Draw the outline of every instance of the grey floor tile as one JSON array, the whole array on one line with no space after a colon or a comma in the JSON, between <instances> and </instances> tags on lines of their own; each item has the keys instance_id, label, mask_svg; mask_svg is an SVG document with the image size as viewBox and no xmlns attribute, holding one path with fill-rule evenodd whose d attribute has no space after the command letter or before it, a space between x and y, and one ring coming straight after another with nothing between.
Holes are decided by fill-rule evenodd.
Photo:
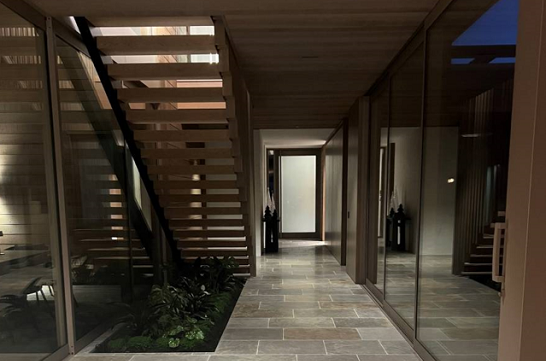
<instances>
[{"instance_id":1,"label":"grey floor tile","mask_svg":"<svg viewBox=\"0 0 546 361\"><path fill-rule=\"evenodd\" d=\"M271 309L267 310L259 309L253 310L234 310L231 317L234 318L272 318L293 317L294 314L292 309Z\"/></svg>"},{"instance_id":2,"label":"grey floor tile","mask_svg":"<svg viewBox=\"0 0 546 361\"><path fill-rule=\"evenodd\" d=\"M211 355L208 361L297 361L296 355Z\"/></svg>"},{"instance_id":3,"label":"grey floor tile","mask_svg":"<svg viewBox=\"0 0 546 361\"><path fill-rule=\"evenodd\" d=\"M330 301L332 300L330 295L320 294L317 294L313 295L288 295L284 296L286 302L311 302L326 301Z\"/></svg>"},{"instance_id":4,"label":"grey floor tile","mask_svg":"<svg viewBox=\"0 0 546 361\"><path fill-rule=\"evenodd\" d=\"M439 355L441 356L437 356L438 361L490 361L486 356L480 355Z\"/></svg>"},{"instance_id":5,"label":"grey floor tile","mask_svg":"<svg viewBox=\"0 0 546 361\"><path fill-rule=\"evenodd\" d=\"M385 318L386 320L386 317L382 310L378 309L369 308L367 309L357 309L355 310L358 316L358 317L365 318Z\"/></svg>"},{"instance_id":6,"label":"grey floor tile","mask_svg":"<svg viewBox=\"0 0 546 361\"><path fill-rule=\"evenodd\" d=\"M284 328L284 339L289 340L357 340L362 339L356 329L346 328Z\"/></svg>"},{"instance_id":7,"label":"grey floor tile","mask_svg":"<svg viewBox=\"0 0 546 361\"><path fill-rule=\"evenodd\" d=\"M405 340L398 330L393 327L384 327L380 328L359 328L358 331L360 335L363 340Z\"/></svg>"},{"instance_id":8,"label":"grey floor tile","mask_svg":"<svg viewBox=\"0 0 546 361\"><path fill-rule=\"evenodd\" d=\"M230 328L225 330L222 336L222 341L237 340L283 340L283 329L273 328Z\"/></svg>"},{"instance_id":9,"label":"grey floor tile","mask_svg":"<svg viewBox=\"0 0 546 361\"><path fill-rule=\"evenodd\" d=\"M326 348L328 354L333 354L368 355L373 354L377 355L386 353L379 341L325 341Z\"/></svg>"},{"instance_id":10,"label":"grey floor tile","mask_svg":"<svg viewBox=\"0 0 546 361\"><path fill-rule=\"evenodd\" d=\"M355 355L298 355L298 361L359 361L357 356Z\"/></svg>"},{"instance_id":11,"label":"grey floor tile","mask_svg":"<svg viewBox=\"0 0 546 361\"><path fill-rule=\"evenodd\" d=\"M148 355L136 355L131 358L131 361L189 361L207 361L210 356L193 356L189 355L171 354L172 355L166 354L152 354Z\"/></svg>"},{"instance_id":12,"label":"grey floor tile","mask_svg":"<svg viewBox=\"0 0 546 361\"><path fill-rule=\"evenodd\" d=\"M231 318L227 326L229 328L267 328L269 323L269 319L267 318Z\"/></svg>"},{"instance_id":13,"label":"grey floor tile","mask_svg":"<svg viewBox=\"0 0 546 361\"><path fill-rule=\"evenodd\" d=\"M394 355L403 355L410 354L410 355L414 354L413 348L410 345L407 341L380 341L387 354Z\"/></svg>"},{"instance_id":14,"label":"grey floor tile","mask_svg":"<svg viewBox=\"0 0 546 361\"><path fill-rule=\"evenodd\" d=\"M215 351L215 354L256 354L258 347L258 341L220 341Z\"/></svg>"},{"instance_id":15,"label":"grey floor tile","mask_svg":"<svg viewBox=\"0 0 546 361\"><path fill-rule=\"evenodd\" d=\"M274 318L270 319L269 323L269 327L274 328L296 328L300 327L313 328L323 328L321 327L330 328L336 327L335 326L332 318L325 318L311 317L309 318Z\"/></svg>"},{"instance_id":16,"label":"grey floor tile","mask_svg":"<svg viewBox=\"0 0 546 361\"><path fill-rule=\"evenodd\" d=\"M279 308L292 309L310 309L319 308L319 302L277 302L273 303L265 302L261 302L259 308L262 309L275 309Z\"/></svg>"},{"instance_id":17,"label":"grey floor tile","mask_svg":"<svg viewBox=\"0 0 546 361\"><path fill-rule=\"evenodd\" d=\"M295 317L357 317L357 313L352 309L295 309L294 312Z\"/></svg>"},{"instance_id":18,"label":"grey floor tile","mask_svg":"<svg viewBox=\"0 0 546 361\"><path fill-rule=\"evenodd\" d=\"M320 307L323 309L378 309L378 306L374 303L370 301L371 302L334 302L322 301L324 302L320 302Z\"/></svg>"},{"instance_id":19,"label":"grey floor tile","mask_svg":"<svg viewBox=\"0 0 546 361\"><path fill-rule=\"evenodd\" d=\"M499 329L495 327L496 328L450 328L442 329L443 333L451 339L456 340L497 340L499 335Z\"/></svg>"},{"instance_id":20,"label":"grey floor tile","mask_svg":"<svg viewBox=\"0 0 546 361\"><path fill-rule=\"evenodd\" d=\"M360 361L422 361L418 356L414 355L358 355Z\"/></svg>"},{"instance_id":21,"label":"grey floor tile","mask_svg":"<svg viewBox=\"0 0 546 361\"><path fill-rule=\"evenodd\" d=\"M360 302L373 303L373 302L370 296L366 295L367 294L356 295L352 294L354 295L332 295L331 297L333 302Z\"/></svg>"},{"instance_id":22,"label":"grey floor tile","mask_svg":"<svg viewBox=\"0 0 546 361\"><path fill-rule=\"evenodd\" d=\"M259 345L258 354L277 354L281 355L292 354L326 354L323 341L261 341Z\"/></svg>"},{"instance_id":23,"label":"grey floor tile","mask_svg":"<svg viewBox=\"0 0 546 361\"><path fill-rule=\"evenodd\" d=\"M341 327L362 328L371 327L375 328L380 327L393 327L390 321L386 318L334 318L334 322L336 327Z\"/></svg>"},{"instance_id":24,"label":"grey floor tile","mask_svg":"<svg viewBox=\"0 0 546 361\"><path fill-rule=\"evenodd\" d=\"M440 344L448 350L451 354L458 355L484 355L489 354L493 355L497 353L498 347L498 343L495 341L479 340L477 341L439 341Z\"/></svg>"}]
</instances>

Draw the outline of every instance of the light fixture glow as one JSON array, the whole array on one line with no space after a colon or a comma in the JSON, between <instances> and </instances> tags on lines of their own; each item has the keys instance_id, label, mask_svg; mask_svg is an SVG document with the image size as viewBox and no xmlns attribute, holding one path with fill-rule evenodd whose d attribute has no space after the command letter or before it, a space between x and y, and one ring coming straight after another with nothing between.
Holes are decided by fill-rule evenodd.
<instances>
[{"instance_id":1,"label":"light fixture glow","mask_svg":"<svg viewBox=\"0 0 546 361\"><path fill-rule=\"evenodd\" d=\"M455 179L454 178L450 178L447 180L447 184L448 182L450 184L455 182Z\"/></svg>"}]
</instances>

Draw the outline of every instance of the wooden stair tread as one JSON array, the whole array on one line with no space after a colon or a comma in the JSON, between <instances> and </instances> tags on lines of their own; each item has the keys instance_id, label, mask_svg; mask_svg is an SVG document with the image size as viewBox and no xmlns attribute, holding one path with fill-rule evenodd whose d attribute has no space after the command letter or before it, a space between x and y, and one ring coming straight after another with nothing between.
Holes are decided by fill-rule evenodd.
<instances>
[{"instance_id":1,"label":"wooden stair tread","mask_svg":"<svg viewBox=\"0 0 546 361\"><path fill-rule=\"evenodd\" d=\"M193 248L213 248L232 247L236 247L240 248L247 247L246 240L178 240L178 246L184 249Z\"/></svg>"},{"instance_id":2,"label":"wooden stair tread","mask_svg":"<svg viewBox=\"0 0 546 361\"><path fill-rule=\"evenodd\" d=\"M177 229L187 227L241 227L245 225L245 221L242 219L186 219L182 220L173 220L169 221L170 228Z\"/></svg>"},{"instance_id":3,"label":"wooden stair tread","mask_svg":"<svg viewBox=\"0 0 546 361\"><path fill-rule=\"evenodd\" d=\"M202 237L217 238L241 238L245 237L247 232L244 230L174 230L175 237L186 238L198 238Z\"/></svg>"},{"instance_id":4,"label":"wooden stair tread","mask_svg":"<svg viewBox=\"0 0 546 361\"><path fill-rule=\"evenodd\" d=\"M204 175L207 174L235 174L235 169L233 165L200 165L188 166L166 165L149 165L148 170L149 174L158 175L189 175L200 174Z\"/></svg>"},{"instance_id":5,"label":"wooden stair tread","mask_svg":"<svg viewBox=\"0 0 546 361\"><path fill-rule=\"evenodd\" d=\"M230 136L228 130L135 130L134 133L135 140L143 142L160 142L164 141L173 142L206 142L210 141L217 142L228 141ZM168 151L168 149L162 149L162 151Z\"/></svg>"},{"instance_id":6,"label":"wooden stair tread","mask_svg":"<svg viewBox=\"0 0 546 361\"><path fill-rule=\"evenodd\" d=\"M232 152L231 148L180 148L178 149L141 149L141 155L143 158L156 159L232 159Z\"/></svg>"},{"instance_id":7,"label":"wooden stair tread","mask_svg":"<svg viewBox=\"0 0 546 361\"><path fill-rule=\"evenodd\" d=\"M137 124L177 123L184 124L227 124L226 113L226 109L182 109L178 110L128 110L126 114L127 121Z\"/></svg>"},{"instance_id":8,"label":"wooden stair tread","mask_svg":"<svg viewBox=\"0 0 546 361\"><path fill-rule=\"evenodd\" d=\"M189 203L198 202L202 203L209 202L240 202L242 197L238 194L203 194L201 195L160 195L159 198L161 203L165 205L175 203Z\"/></svg>"},{"instance_id":9,"label":"wooden stair tread","mask_svg":"<svg viewBox=\"0 0 546 361\"><path fill-rule=\"evenodd\" d=\"M225 249L200 249L196 250L188 249L181 249L182 253L188 257L196 257L219 256L244 256L248 254L248 251L245 249L231 249L233 250ZM236 259L237 264L238 263Z\"/></svg>"},{"instance_id":10,"label":"wooden stair tread","mask_svg":"<svg viewBox=\"0 0 546 361\"><path fill-rule=\"evenodd\" d=\"M174 55L197 54L205 54L216 53L215 38L209 35L193 35L189 36L169 35L164 35L160 36L103 36L97 37L97 46L105 55Z\"/></svg>"},{"instance_id":11,"label":"wooden stair tread","mask_svg":"<svg viewBox=\"0 0 546 361\"><path fill-rule=\"evenodd\" d=\"M110 64L107 66L109 76L117 80L171 80L194 79L220 79L220 75L216 64L202 63L129 63L127 64Z\"/></svg>"},{"instance_id":12,"label":"wooden stair tread","mask_svg":"<svg viewBox=\"0 0 546 361\"><path fill-rule=\"evenodd\" d=\"M147 103L173 102L182 103L218 102L224 102L225 100L222 93L222 88L176 88L128 88L118 89L118 98L124 102Z\"/></svg>"},{"instance_id":13,"label":"wooden stair tread","mask_svg":"<svg viewBox=\"0 0 546 361\"><path fill-rule=\"evenodd\" d=\"M191 189L238 189L237 181L206 181L190 181L192 180L184 181L159 181L155 180L154 183L154 188L157 190L166 190Z\"/></svg>"},{"instance_id":14,"label":"wooden stair tread","mask_svg":"<svg viewBox=\"0 0 546 361\"><path fill-rule=\"evenodd\" d=\"M167 218L172 219L185 217L193 215L240 215L244 214L244 210L239 207L209 207L205 208L201 207L181 207L183 208L165 207L165 213Z\"/></svg>"}]
</instances>

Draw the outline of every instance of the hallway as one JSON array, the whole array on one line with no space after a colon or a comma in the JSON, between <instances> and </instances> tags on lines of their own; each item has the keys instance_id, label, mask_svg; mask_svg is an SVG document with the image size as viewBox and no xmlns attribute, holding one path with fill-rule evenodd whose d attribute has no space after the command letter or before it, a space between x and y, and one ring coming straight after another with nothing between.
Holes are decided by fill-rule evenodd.
<instances>
[{"instance_id":1,"label":"hallway","mask_svg":"<svg viewBox=\"0 0 546 361\"><path fill-rule=\"evenodd\" d=\"M231 319L215 352L207 354L141 354L137 355L123 354L91 354L92 345L73 359L80 361L152 361L240 361L244 360L279 361L420 361L409 345L370 297L360 286L354 284L321 242L305 241L282 241L279 254L260 257L258 264L258 276L248 281L233 313Z\"/></svg>"}]
</instances>

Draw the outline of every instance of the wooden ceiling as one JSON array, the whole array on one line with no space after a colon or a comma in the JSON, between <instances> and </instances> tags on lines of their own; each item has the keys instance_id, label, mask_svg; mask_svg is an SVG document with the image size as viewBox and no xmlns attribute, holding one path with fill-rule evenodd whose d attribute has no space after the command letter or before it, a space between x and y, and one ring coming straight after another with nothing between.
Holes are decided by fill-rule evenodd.
<instances>
[{"instance_id":1,"label":"wooden ceiling","mask_svg":"<svg viewBox=\"0 0 546 361\"><path fill-rule=\"evenodd\" d=\"M243 0L163 0L159 2L146 0L29 0L48 14L55 16L86 16L97 22L103 21L113 24L118 20L130 17L167 22L174 17L185 16L225 16L229 32L252 97L253 109L253 124L255 128L334 128L348 112L349 108L357 97L364 94L414 32L438 0Z\"/></svg>"}]
</instances>

